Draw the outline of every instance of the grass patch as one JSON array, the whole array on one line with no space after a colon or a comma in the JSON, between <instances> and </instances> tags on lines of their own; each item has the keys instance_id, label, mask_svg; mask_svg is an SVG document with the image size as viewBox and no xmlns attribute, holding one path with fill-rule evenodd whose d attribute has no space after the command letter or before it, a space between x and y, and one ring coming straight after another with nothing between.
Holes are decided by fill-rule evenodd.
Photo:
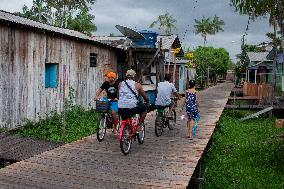
<instances>
[{"instance_id":1,"label":"grass patch","mask_svg":"<svg viewBox=\"0 0 284 189\"><path fill-rule=\"evenodd\" d=\"M227 104L230 105L249 105L256 104L256 100L235 100L235 103L234 100L230 99L231 100L228 100Z\"/></svg>"},{"instance_id":2,"label":"grass patch","mask_svg":"<svg viewBox=\"0 0 284 189\"><path fill-rule=\"evenodd\" d=\"M252 113L248 111L226 110L222 115L217 127L217 131L214 133L212 145L206 154L203 163L205 168L204 173L204 181L203 188L207 189L216 188L284 188L284 139L278 136L283 133L284 129L276 129L274 126L274 120L263 117L242 122L238 121L238 119Z\"/></svg>"},{"instance_id":3,"label":"grass patch","mask_svg":"<svg viewBox=\"0 0 284 189\"><path fill-rule=\"evenodd\" d=\"M3 133L8 131L8 129L4 128L0 128L0 133Z\"/></svg>"},{"instance_id":4,"label":"grass patch","mask_svg":"<svg viewBox=\"0 0 284 189\"><path fill-rule=\"evenodd\" d=\"M64 135L63 131L62 120L61 114L55 113L50 117L44 120L40 120L38 123L33 122L29 122L23 127L12 132L22 136L30 137L52 141L59 142L65 142L67 143L78 140L82 138L93 134L97 131L95 126L98 118L98 114L94 110L86 111L81 107L76 106L69 110L66 114L66 131Z\"/></svg>"}]
</instances>

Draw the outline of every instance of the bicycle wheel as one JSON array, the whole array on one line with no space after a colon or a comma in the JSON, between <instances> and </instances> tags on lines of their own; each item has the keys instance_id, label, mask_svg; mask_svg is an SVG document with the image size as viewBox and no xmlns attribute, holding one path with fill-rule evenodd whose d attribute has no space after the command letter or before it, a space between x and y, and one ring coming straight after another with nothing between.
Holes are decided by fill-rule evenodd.
<instances>
[{"instance_id":1,"label":"bicycle wheel","mask_svg":"<svg viewBox=\"0 0 284 189\"><path fill-rule=\"evenodd\" d=\"M138 132L137 137L139 144L143 144L144 143L145 135L145 127L144 123L140 125L141 129L141 130L142 131Z\"/></svg>"},{"instance_id":2,"label":"bicycle wheel","mask_svg":"<svg viewBox=\"0 0 284 189\"><path fill-rule=\"evenodd\" d=\"M118 115L117 120L116 131L115 132L119 133L121 125L121 117L119 116ZM112 132L114 132L114 125L112 117L110 118L110 122L112 126L110 127Z\"/></svg>"},{"instance_id":3,"label":"bicycle wheel","mask_svg":"<svg viewBox=\"0 0 284 189\"><path fill-rule=\"evenodd\" d=\"M161 112L157 112L156 118L155 121L155 133L157 137L161 136L163 131L163 113Z\"/></svg>"},{"instance_id":4,"label":"bicycle wheel","mask_svg":"<svg viewBox=\"0 0 284 189\"><path fill-rule=\"evenodd\" d=\"M113 123L111 114L107 114L106 121L106 128L108 129L112 129L113 127Z\"/></svg>"},{"instance_id":5,"label":"bicycle wheel","mask_svg":"<svg viewBox=\"0 0 284 189\"><path fill-rule=\"evenodd\" d=\"M97 125L97 139L100 143L104 138L106 133L106 119L107 119L105 115L106 114L102 114Z\"/></svg>"},{"instance_id":6,"label":"bicycle wheel","mask_svg":"<svg viewBox=\"0 0 284 189\"><path fill-rule=\"evenodd\" d=\"M121 152L125 155L126 155L130 152L132 140L131 135L131 126L127 124L126 125L122 125L120 133L120 146Z\"/></svg>"},{"instance_id":7,"label":"bicycle wheel","mask_svg":"<svg viewBox=\"0 0 284 189\"><path fill-rule=\"evenodd\" d=\"M167 119L168 125L167 123L169 130L173 130L175 128L176 122L176 111L174 110L170 113L172 114L169 119L168 117Z\"/></svg>"}]
</instances>

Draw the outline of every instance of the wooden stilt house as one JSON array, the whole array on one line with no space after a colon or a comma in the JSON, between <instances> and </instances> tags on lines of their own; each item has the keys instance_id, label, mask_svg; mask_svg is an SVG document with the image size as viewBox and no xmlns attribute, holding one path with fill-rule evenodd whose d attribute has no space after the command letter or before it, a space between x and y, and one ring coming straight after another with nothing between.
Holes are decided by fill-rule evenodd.
<instances>
[{"instance_id":1,"label":"wooden stilt house","mask_svg":"<svg viewBox=\"0 0 284 189\"><path fill-rule=\"evenodd\" d=\"M96 91L103 81L105 72L109 70L116 70L118 49L106 44L97 41L90 37L78 32L66 29L59 28L37 22L6 12L0 10L0 127L14 128L19 125L23 124L26 120L37 120L45 117L52 111L62 111L64 99L68 97L69 90L74 88L74 100L76 104L88 108L91 103Z\"/></svg>"}]
</instances>

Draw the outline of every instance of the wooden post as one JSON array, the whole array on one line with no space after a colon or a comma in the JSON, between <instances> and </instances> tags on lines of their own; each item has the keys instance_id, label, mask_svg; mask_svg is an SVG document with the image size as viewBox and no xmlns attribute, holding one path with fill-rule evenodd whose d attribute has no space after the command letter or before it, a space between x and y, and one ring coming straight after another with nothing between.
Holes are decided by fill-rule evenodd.
<instances>
[{"instance_id":1,"label":"wooden post","mask_svg":"<svg viewBox=\"0 0 284 189\"><path fill-rule=\"evenodd\" d=\"M67 107L68 109L66 99L67 98L66 95L67 75L67 67L64 63L63 68L63 105L62 120L62 133L65 138L66 134L66 119Z\"/></svg>"},{"instance_id":2,"label":"wooden post","mask_svg":"<svg viewBox=\"0 0 284 189\"><path fill-rule=\"evenodd\" d=\"M169 75L170 71L170 65L172 57L171 54L172 53L170 49L169 51L169 55L168 58L169 56L168 61L169 59L167 72Z\"/></svg>"},{"instance_id":3,"label":"wooden post","mask_svg":"<svg viewBox=\"0 0 284 189\"><path fill-rule=\"evenodd\" d=\"M131 67L133 64L133 57L132 50L130 47L128 50L128 66L130 70L131 68Z\"/></svg>"},{"instance_id":4,"label":"wooden post","mask_svg":"<svg viewBox=\"0 0 284 189\"><path fill-rule=\"evenodd\" d=\"M207 72L207 87L209 87L209 83L210 71L210 67L208 65Z\"/></svg>"},{"instance_id":5,"label":"wooden post","mask_svg":"<svg viewBox=\"0 0 284 189\"><path fill-rule=\"evenodd\" d=\"M176 73L176 56L174 52L173 54L173 61L174 65L173 78L173 82L175 86L176 77L175 79Z\"/></svg>"},{"instance_id":6,"label":"wooden post","mask_svg":"<svg viewBox=\"0 0 284 189\"><path fill-rule=\"evenodd\" d=\"M249 84L250 80L250 70L248 70L248 72L247 77L248 75L247 81Z\"/></svg>"},{"instance_id":7,"label":"wooden post","mask_svg":"<svg viewBox=\"0 0 284 189\"><path fill-rule=\"evenodd\" d=\"M158 48L160 49L160 56L158 56L158 60L156 66L156 89L159 82L160 82L164 74L163 70L160 68L164 68L164 65L161 65L163 66L160 65L165 63L161 60L162 58L161 59L162 53L161 52L162 46L162 39L161 37L159 42L158 46L159 44Z\"/></svg>"},{"instance_id":8,"label":"wooden post","mask_svg":"<svg viewBox=\"0 0 284 189\"><path fill-rule=\"evenodd\" d=\"M257 70L255 70L255 84L257 84Z\"/></svg>"},{"instance_id":9,"label":"wooden post","mask_svg":"<svg viewBox=\"0 0 284 189\"><path fill-rule=\"evenodd\" d=\"M201 88L203 88L203 72L201 72Z\"/></svg>"}]
</instances>

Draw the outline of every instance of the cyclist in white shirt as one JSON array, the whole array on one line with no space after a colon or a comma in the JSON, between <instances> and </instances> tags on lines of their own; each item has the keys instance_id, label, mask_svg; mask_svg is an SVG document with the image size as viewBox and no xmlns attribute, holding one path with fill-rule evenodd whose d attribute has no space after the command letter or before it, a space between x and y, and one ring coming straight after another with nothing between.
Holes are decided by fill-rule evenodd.
<instances>
[{"instance_id":1,"label":"cyclist in white shirt","mask_svg":"<svg viewBox=\"0 0 284 189\"><path fill-rule=\"evenodd\" d=\"M136 73L134 70L130 69L131 70L128 70L126 74L127 78L125 81L121 82L119 86L119 90L118 111L122 118L123 119L130 117L134 114L140 114L140 120L139 125L144 122L145 119L147 114L147 108L146 104L149 104L149 100L145 92L140 84L134 81L135 75L136 77ZM140 104L138 100L140 96L144 99L145 105L140 100Z\"/></svg>"},{"instance_id":2,"label":"cyclist in white shirt","mask_svg":"<svg viewBox=\"0 0 284 189\"><path fill-rule=\"evenodd\" d=\"M170 116L174 107L174 103L171 98L172 97L175 95L178 99L179 98L179 94L178 94L176 89L173 83L170 83L171 77L171 75L170 74L166 74L164 79L166 80L164 82L160 82L158 83L157 92L157 97L155 103L155 107L156 105L157 109L164 109L168 107L170 107L169 114Z\"/></svg>"}]
</instances>

